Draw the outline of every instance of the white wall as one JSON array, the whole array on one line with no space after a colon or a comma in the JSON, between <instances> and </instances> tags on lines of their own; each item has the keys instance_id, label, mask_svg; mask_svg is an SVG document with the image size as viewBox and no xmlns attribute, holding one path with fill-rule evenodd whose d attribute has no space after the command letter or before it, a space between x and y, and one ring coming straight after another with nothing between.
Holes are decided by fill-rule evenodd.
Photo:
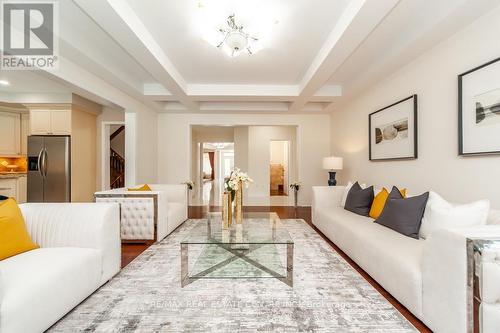
<instances>
[{"instance_id":1,"label":"white wall","mask_svg":"<svg viewBox=\"0 0 500 333\"><path fill-rule=\"evenodd\" d=\"M134 111L130 110L126 110L125 117L125 127L127 132L125 138L125 158L126 162L125 179L126 186L131 186L144 183L158 183L158 157L157 155L159 146L163 145L162 140L158 141L157 123L158 119L158 114L154 112L146 110L140 110ZM175 151L171 158L175 158ZM175 137L171 139L175 142Z\"/></svg>"},{"instance_id":2,"label":"white wall","mask_svg":"<svg viewBox=\"0 0 500 333\"><path fill-rule=\"evenodd\" d=\"M161 183L180 183L188 179L191 173L190 159L192 146L191 141L191 125L197 125L264 126L273 125L297 126L297 174L299 179L303 184L299 198L300 205L310 205L311 187L315 185L320 185L326 183L327 175L321 168L322 158L330 154L330 115L289 115L271 114L267 115L241 114L232 115L222 114L165 114L158 114L158 178ZM248 159L248 169L251 177L257 177L252 172L251 159ZM269 164L257 166L264 169L269 173ZM239 160L238 153L238 146L235 144L235 155ZM265 148L269 156L269 142L266 143ZM236 166L240 165L238 160L234 162ZM269 176L267 175L266 183L269 184ZM239 135L236 130L235 139ZM263 191L260 187L256 192Z\"/></svg>"},{"instance_id":3,"label":"white wall","mask_svg":"<svg viewBox=\"0 0 500 333\"><path fill-rule=\"evenodd\" d=\"M500 156L466 157L458 157L458 110L457 75L491 60L500 57L500 8L498 8L435 47L392 75L355 98L354 101L332 114L332 154L344 157L344 170L338 173L342 184L351 179L358 179L371 184L380 185L399 185L408 187L411 193L418 193L432 189L440 193L447 199L458 202L465 202L489 197L494 207L500 208L500 179L498 172L500 165ZM411 161L368 162L368 114L412 94L418 94L419 159Z\"/></svg>"},{"instance_id":4,"label":"white wall","mask_svg":"<svg viewBox=\"0 0 500 333\"><path fill-rule=\"evenodd\" d=\"M270 192L270 163L271 159L270 146L270 142L274 140L289 141L291 149L290 164L290 171L291 177L295 178L299 175L297 174L296 139L296 132L297 128L294 126L251 126L249 129L249 140L248 169L249 175L253 178L254 183L248 191L248 195L256 197L268 196ZM307 168L303 172L308 173ZM319 169L317 172L320 173Z\"/></svg>"}]
</instances>

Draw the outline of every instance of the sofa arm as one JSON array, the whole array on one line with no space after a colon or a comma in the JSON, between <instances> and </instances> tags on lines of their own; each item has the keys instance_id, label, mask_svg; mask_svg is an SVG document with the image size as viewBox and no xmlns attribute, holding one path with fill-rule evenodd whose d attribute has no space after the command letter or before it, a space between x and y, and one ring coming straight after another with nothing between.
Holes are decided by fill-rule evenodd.
<instances>
[{"instance_id":1,"label":"sofa arm","mask_svg":"<svg viewBox=\"0 0 500 333\"><path fill-rule=\"evenodd\" d=\"M422 262L423 306L423 314L426 323L434 332L467 332L468 324L468 304L467 243L467 238L485 238L500 237L500 226L485 225L473 227L450 229L443 229L435 231L425 244Z\"/></svg>"},{"instance_id":2,"label":"sofa arm","mask_svg":"<svg viewBox=\"0 0 500 333\"><path fill-rule=\"evenodd\" d=\"M313 193L312 202L312 218L313 224L315 221L315 216L317 216L317 212L320 210L331 207L337 207L341 205L342 197L346 186L312 186Z\"/></svg>"},{"instance_id":3,"label":"sofa arm","mask_svg":"<svg viewBox=\"0 0 500 333\"><path fill-rule=\"evenodd\" d=\"M176 185L166 184L154 184L150 185L151 189L155 191L160 191L165 193L166 198L167 202L172 202L184 204L187 206L188 192L187 185L183 184Z\"/></svg>"},{"instance_id":4,"label":"sofa arm","mask_svg":"<svg viewBox=\"0 0 500 333\"><path fill-rule=\"evenodd\" d=\"M107 281L120 270L121 262L121 250L119 208L118 204L82 203L31 203L29 204L21 204L20 208L25 220L27 228L33 241L42 247L78 247L98 249L102 252L103 267L102 282Z\"/></svg>"}]
</instances>

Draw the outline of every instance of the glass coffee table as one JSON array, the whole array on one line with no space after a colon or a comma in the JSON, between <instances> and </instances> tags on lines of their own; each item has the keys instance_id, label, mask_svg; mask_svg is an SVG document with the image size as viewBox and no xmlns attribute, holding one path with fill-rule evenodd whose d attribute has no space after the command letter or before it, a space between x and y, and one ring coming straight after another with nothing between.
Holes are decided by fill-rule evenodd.
<instances>
[{"instance_id":1,"label":"glass coffee table","mask_svg":"<svg viewBox=\"0 0 500 333\"><path fill-rule=\"evenodd\" d=\"M293 256L294 244L287 230L283 225L276 213L245 213L242 225L233 223L228 230L222 228L222 213L208 213L204 219L198 221L187 237L181 243L181 283L182 287L200 279L212 279L275 278L292 287L293 283ZM191 263L188 258L195 258Z\"/></svg>"}]
</instances>

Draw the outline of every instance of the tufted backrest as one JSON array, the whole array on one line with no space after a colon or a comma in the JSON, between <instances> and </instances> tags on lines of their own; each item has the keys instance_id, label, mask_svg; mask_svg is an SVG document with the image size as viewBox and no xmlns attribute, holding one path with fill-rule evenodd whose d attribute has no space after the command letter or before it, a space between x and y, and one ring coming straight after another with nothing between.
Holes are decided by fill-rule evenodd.
<instances>
[{"instance_id":1,"label":"tufted backrest","mask_svg":"<svg viewBox=\"0 0 500 333\"><path fill-rule=\"evenodd\" d=\"M120 204L121 238L123 240L150 240L154 239L154 217L155 210L153 197L146 197L142 198L136 197L97 197L96 202L112 202Z\"/></svg>"}]
</instances>

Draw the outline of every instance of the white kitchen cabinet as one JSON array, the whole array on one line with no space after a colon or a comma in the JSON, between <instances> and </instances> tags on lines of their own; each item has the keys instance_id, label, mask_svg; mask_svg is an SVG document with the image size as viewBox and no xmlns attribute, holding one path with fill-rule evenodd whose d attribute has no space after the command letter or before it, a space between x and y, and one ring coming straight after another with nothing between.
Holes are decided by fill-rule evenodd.
<instances>
[{"instance_id":1,"label":"white kitchen cabinet","mask_svg":"<svg viewBox=\"0 0 500 333\"><path fill-rule=\"evenodd\" d=\"M56 135L69 135L71 132L71 110L51 110L51 134Z\"/></svg>"},{"instance_id":2,"label":"white kitchen cabinet","mask_svg":"<svg viewBox=\"0 0 500 333\"><path fill-rule=\"evenodd\" d=\"M27 176L23 175L17 178L16 199L18 203L23 203L27 202Z\"/></svg>"},{"instance_id":3,"label":"white kitchen cabinet","mask_svg":"<svg viewBox=\"0 0 500 333\"><path fill-rule=\"evenodd\" d=\"M33 135L42 135L50 133L51 129L51 110L30 110L30 133Z\"/></svg>"},{"instance_id":4,"label":"white kitchen cabinet","mask_svg":"<svg viewBox=\"0 0 500 333\"><path fill-rule=\"evenodd\" d=\"M17 198L17 179L15 178L0 178L0 195L1 195L9 197Z\"/></svg>"},{"instance_id":5,"label":"white kitchen cabinet","mask_svg":"<svg viewBox=\"0 0 500 333\"><path fill-rule=\"evenodd\" d=\"M0 114L0 155L5 156L16 156L21 154L21 143L20 141L21 137L20 133L21 129L21 119L20 114L16 113L6 112L1 111Z\"/></svg>"},{"instance_id":6,"label":"white kitchen cabinet","mask_svg":"<svg viewBox=\"0 0 500 333\"><path fill-rule=\"evenodd\" d=\"M71 110L66 110L54 109L50 110L44 109L31 109L30 112L30 133L33 135L67 135L71 134Z\"/></svg>"},{"instance_id":7,"label":"white kitchen cabinet","mask_svg":"<svg viewBox=\"0 0 500 333\"><path fill-rule=\"evenodd\" d=\"M27 155L27 142L29 134L29 114L25 113L21 115L21 154L23 155Z\"/></svg>"}]
</instances>

